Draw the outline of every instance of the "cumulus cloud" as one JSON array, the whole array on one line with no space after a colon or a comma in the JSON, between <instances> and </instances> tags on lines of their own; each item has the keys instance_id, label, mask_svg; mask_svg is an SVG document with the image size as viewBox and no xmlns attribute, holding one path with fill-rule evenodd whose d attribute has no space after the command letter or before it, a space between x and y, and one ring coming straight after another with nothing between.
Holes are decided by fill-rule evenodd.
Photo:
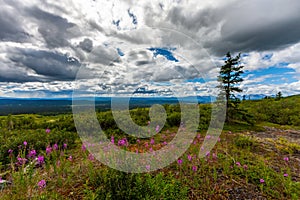
<instances>
[{"instance_id":1,"label":"cumulus cloud","mask_svg":"<svg viewBox=\"0 0 300 200\"><path fill-rule=\"evenodd\" d=\"M12 94L17 91L40 91L34 94L46 95L47 91L67 93L73 89L69 86L76 87L76 80L83 91L90 93L97 92L107 94L117 93L121 94L132 93L138 88L147 86L148 91L154 90L161 94L166 94L179 87L187 94L208 94L215 86L218 73L218 66L223 64L222 56L228 51L247 53L242 59L245 69L249 73L280 66L295 71L288 72L295 80L299 80L300 66L300 2L296 0L260 0L246 1L230 0L226 1L216 0L199 1L193 0L140 1L134 2L126 0L118 1L81 0L58 1L25 0L20 2L15 0L0 0L0 79L2 94ZM267 85L261 83L272 78L272 75L258 76L254 74L246 77L242 85L246 94L271 92L273 87L294 93L298 92L299 81L290 82L282 77L281 83L274 83ZM170 55L162 55L169 52L162 51L158 54L150 49L169 49ZM9 87L8 83L15 84L16 88L13 92ZM200 77L208 82L190 81Z\"/></svg>"}]
</instances>

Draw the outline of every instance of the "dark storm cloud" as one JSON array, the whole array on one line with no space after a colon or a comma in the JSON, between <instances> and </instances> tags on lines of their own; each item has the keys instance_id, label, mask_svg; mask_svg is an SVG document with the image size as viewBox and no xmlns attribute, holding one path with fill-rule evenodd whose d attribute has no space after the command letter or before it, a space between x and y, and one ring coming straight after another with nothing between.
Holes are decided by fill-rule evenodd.
<instances>
[{"instance_id":1,"label":"dark storm cloud","mask_svg":"<svg viewBox=\"0 0 300 200\"><path fill-rule=\"evenodd\" d=\"M25 67L34 71L38 75L46 76L48 80L74 80L75 77L78 70L81 65L79 61L75 58L67 56L67 55L56 52L45 51L41 50L25 49L18 49L16 54L12 54L10 57L11 61L18 65L22 64Z\"/></svg>"},{"instance_id":2,"label":"dark storm cloud","mask_svg":"<svg viewBox=\"0 0 300 200\"><path fill-rule=\"evenodd\" d=\"M92 40L91 40L87 38L84 39L84 40L79 43L79 47L83 50L87 52L91 52L93 49L93 44Z\"/></svg>"},{"instance_id":3,"label":"dark storm cloud","mask_svg":"<svg viewBox=\"0 0 300 200\"><path fill-rule=\"evenodd\" d=\"M208 8L201 10L194 14L188 15L189 16L186 15L181 7L173 7L175 8L171 9L169 13L167 18L174 24L178 26L181 26L189 30L196 31L197 31L201 28L214 26L218 21L219 16L215 14L218 12L217 8L213 9L212 8Z\"/></svg>"},{"instance_id":4,"label":"dark storm cloud","mask_svg":"<svg viewBox=\"0 0 300 200\"><path fill-rule=\"evenodd\" d=\"M38 31L43 37L46 43L49 48L54 48L68 46L70 45L68 39L74 37L74 35L78 34L77 26L73 23L71 23L66 19L59 16L42 10L36 7L34 7L27 10L28 14L33 17L37 20L38 27Z\"/></svg>"},{"instance_id":5,"label":"dark storm cloud","mask_svg":"<svg viewBox=\"0 0 300 200\"><path fill-rule=\"evenodd\" d=\"M16 14L16 13L11 12L7 7L3 6L1 7L0 8L0 41L8 41L19 42L23 42L27 40L29 36L30 35L23 30L21 22L19 22L17 17Z\"/></svg>"},{"instance_id":6,"label":"dark storm cloud","mask_svg":"<svg viewBox=\"0 0 300 200\"><path fill-rule=\"evenodd\" d=\"M33 77L35 76L28 75L28 71L25 69L27 68L15 66L14 68L8 66L10 65L2 62L0 62L1 67L0 68L0 82L25 82L42 81L37 77Z\"/></svg>"},{"instance_id":7,"label":"dark storm cloud","mask_svg":"<svg viewBox=\"0 0 300 200\"><path fill-rule=\"evenodd\" d=\"M204 47L211 49L213 54L220 55L224 55L227 51L244 52L255 51L274 50L283 48L289 45L294 44L300 41L300 1L296 0L288 0L284 1L280 0L254 0L250 1L236 1L229 3L222 7L217 7L200 10L194 14L188 14L179 8L173 8L168 15L169 21L182 29L189 30L199 35L204 43Z\"/></svg>"}]
</instances>

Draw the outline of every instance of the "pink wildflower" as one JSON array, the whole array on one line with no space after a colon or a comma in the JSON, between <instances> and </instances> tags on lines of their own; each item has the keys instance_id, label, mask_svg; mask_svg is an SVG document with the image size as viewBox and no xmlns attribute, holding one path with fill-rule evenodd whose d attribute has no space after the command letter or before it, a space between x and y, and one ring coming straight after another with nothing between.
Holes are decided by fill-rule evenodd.
<instances>
[{"instance_id":1,"label":"pink wildflower","mask_svg":"<svg viewBox=\"0 0 300 200\"><path fill-rule=\"evenodd\" d=\"M192 169L195 173L197 170L197 166L192 166Z\"/></svg>"},{"instance_id":2,"label":"pink wildflower","mask_svg":"<svg viewBox=\"0 0 300 200\"><path fill-rule=\"evenodd\" d=\"M191 161L192 159L192 155L188 155L188 160Z\"/></svg>"},{"instance_id":3,"label":"pink wildflower","mask_svg":"<svg viewBox=\"0 0 300 200\"><path fill-rule=\"evenodd\" d=\"M46 181L44 179L40 181L39 180L38 185L39 189L44 189L46 186Z\"/></svg>"},{"instance_id":4,"label":"pink wildflower","mask_svg":"<svg viewBox=\"0 0 300 200\"><path fill-rule=\"evenodd\" d=\"M183 159L178 159L178 161L177 161L179 165L181 165L183 161L181 160Z\"/></svg>"},{"instance_id":5,"label":"pink wildflower","mask_svg":"<svg viewBox=\"0 0 300 200\"><path fill-rule=\"evenodd\" d=\"M158 124L155 129L156 133L158 133L160 129L160 126Z\"/></svg>"},{"instance_id":6,"label":"pink wildflower","mask_svg":"<svg viewBox=\"0 0 300 200\"><path fill-rule=\"evenodd\" d=\"M69 161L73 161L73 157L70 155L68 158Z\"/></svg>"},{"instance_id":7,"label":"pink wildflower","mask_svg":"<svg viewBox=\"0 0 300 200\"><path fill-rule=\"evenodd\" d=\"M44 162L44 156L39 155L37 159L39 165L42 165Z\"/></svg>"},{"instance_id":8,"label":"pink wildflower","mask_svg":"<svg viewBox=\"0 0 300 200\"><path fill-rule=\"evenodd\" d=\"M49 144L46 148L46 154L49 155L52 151L51 145L50 147Z\"/></svg>"},{"instance_id":9,"label":"pink wildflower","mask_svg":"<svg viewBox=\"0 0 300 200\"><path fill-rule=\"evenodd\" d=\"M156 141L152 138L151 137L150 143L152 146L155 142Z\"/></svg>"}]
</instances>

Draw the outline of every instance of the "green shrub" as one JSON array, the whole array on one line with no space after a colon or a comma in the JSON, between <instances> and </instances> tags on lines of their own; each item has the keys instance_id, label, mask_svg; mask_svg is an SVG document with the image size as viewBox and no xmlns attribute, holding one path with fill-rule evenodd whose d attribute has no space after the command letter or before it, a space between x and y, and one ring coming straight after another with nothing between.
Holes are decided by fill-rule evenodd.
<instances>
[{"instance_id":1,"label":"green shrub","mask_svg":"<svg viewBox=\"0 0 300 200\"><path fill-rule=\"evenodd\" d=\"M255 145L255 141L249 137L247 136L238 136L234 139L234 143L237 147L246 148L250 148L254 146Z\"/></svg>"},{"instance_id":2,"label":"green shrub","mask_svg":"<svg viewBox=\"0 0 300 200\"><path fill-rule=\"evenodd\" d=\"M188 199L188 189L180 183L180 181L174 178L170 175L165 176L161 173L156 175L148 174L132 174L116 171L118 170L104 168L96 171L97 172L91 172L89 185L94 188L96 193L97 199Z\"/></svg>"}]
</instances>

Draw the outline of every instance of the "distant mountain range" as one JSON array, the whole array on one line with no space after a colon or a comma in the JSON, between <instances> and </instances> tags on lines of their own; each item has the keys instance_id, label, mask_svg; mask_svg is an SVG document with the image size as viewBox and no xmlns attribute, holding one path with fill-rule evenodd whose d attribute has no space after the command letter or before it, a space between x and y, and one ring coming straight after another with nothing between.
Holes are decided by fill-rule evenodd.
<instances>
[{"instance_id":1,"label":"distant mountain range","mask_svg":"<svg viewBox=\"0 0 300 200\"><path fill-rule=\"evenodd\" d=\"M14 98L8 98L0 97L0 115L17 114L47 114L68 113L72 113L72 98ZM130 100L130 108L143 107L149 107L155 104L177 104L179 100L175 97L131 97ZM87 101L86 102L95 100L95 105L96 109L101 110L109 110L111 107L111 97L97 97L94 99L90 97L82 97L77 100ZM209 103L215 101L215 97L207 96L197 96L199 97L182 97L182 101L186 103L194 102L195 98L197 98L198 103ZM251 95L247 95L243 96L238 94L237 98L249 100L257 100L262 99L266 97L266 95L260 94L255 94ZM125 98L119 97L115 97L117 102L124 102Z\"/></svg>"},{"instance_id":2,"label":"distant mountain range","mask_svg":"<svg viewBox=\"0 0 300 200\"><path fill-rule=\"evenodd\" d=\"M42 98L0 98L0 115L17 114L49 114L68 113L72 113L72 103L73 103L71 98L48 99ZM177 104L179 100L175 97L134 97L130 99L129 104L130 108L143 107L149 107L155 104ZM111 97L95 97L95 105L96 109L101 110L109 110L111 107ZM181 101L187 103L194 102L195 98L197 98L198 103L209 103L215 100L215 97L205 96L198 96L200 97L183 97ZM88 101L94 101L94 99L87 97L86 98L82 97L77 99L88 104ZM114 99L118 102L124 102L125 98L118 97Z\"/></svg>"}]
</instances>

